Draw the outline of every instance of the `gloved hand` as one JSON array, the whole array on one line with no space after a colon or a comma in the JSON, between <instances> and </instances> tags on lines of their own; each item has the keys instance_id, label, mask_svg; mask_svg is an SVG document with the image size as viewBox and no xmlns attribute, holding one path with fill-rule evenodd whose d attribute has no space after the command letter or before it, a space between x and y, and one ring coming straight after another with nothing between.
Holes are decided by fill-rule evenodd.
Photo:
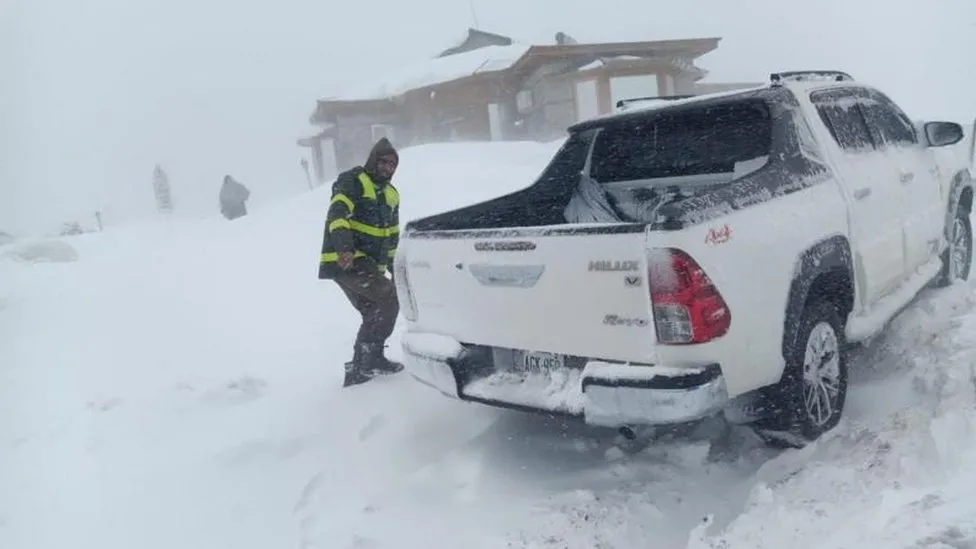
<instances>
[{"instance_id":1,"label":"gloved hand","mask_svg":"<svg viewBox=\"0 0 976 549\"><path fill-rule=\"evenodd\" d=\"M340 252L338 255L337 263L343 270L347 270L352 267L355 257L354 252Z\"/></svg>"}]
</instances>

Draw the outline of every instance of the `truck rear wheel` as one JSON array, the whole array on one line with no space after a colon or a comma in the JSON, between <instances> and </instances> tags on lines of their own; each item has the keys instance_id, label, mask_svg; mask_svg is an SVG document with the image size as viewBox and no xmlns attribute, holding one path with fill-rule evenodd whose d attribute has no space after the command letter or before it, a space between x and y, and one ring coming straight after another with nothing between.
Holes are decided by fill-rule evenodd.
<instances>
[{"instance_id":1,"label":"truck rear wheel","mask_svg":"<svg viewBox=\"0 0 976 549\"><path fill-rule=\"evenodd\" d=\"M780 447L801 447L819 437L836 426L842 415L846 399L848 375L843 324L836 306L828 300L817 299L807 305L799 321L793 341L787 352L785 370L779 383L761 392L765 403L764 418L753 424L756 433L769 444Z\"/></svg>"}]
</instances>

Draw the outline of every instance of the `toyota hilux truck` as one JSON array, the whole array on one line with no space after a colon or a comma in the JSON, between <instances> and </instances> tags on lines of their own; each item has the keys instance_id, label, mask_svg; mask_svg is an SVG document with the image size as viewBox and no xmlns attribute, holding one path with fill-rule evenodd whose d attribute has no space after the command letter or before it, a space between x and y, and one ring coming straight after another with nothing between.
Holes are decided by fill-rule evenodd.
<instances>
[{"instance_id":1,"label":"toyota hilux truck","mask_svg":"<svg viewBox=\"0 0 976 549\"><path fill-rule=\"evenodd\" d=\"M414 378L453 398L495 406L579 417L589 425L626 429L693 422L722 413L732 424L748 425L771 445L803 446L836 426L843 413L848 380L848 346L873 337L927 285L944 286L969 277L972 247L973 158L961 124L953 122L915 122L884 93L839 71L793 71L775 74L761 87L664 101L577 123L537 180L522 190L484 202L414 220L405 226L395 258L394 275L406 327L401 340L406 367Z\"/></svg>"}]
</instances>

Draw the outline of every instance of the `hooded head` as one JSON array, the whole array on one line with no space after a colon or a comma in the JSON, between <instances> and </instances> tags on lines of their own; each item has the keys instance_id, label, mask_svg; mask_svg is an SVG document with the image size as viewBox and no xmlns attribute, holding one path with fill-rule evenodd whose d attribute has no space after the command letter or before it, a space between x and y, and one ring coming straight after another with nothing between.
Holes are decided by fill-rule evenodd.
<instances>
[{"instance_id":1,"label":"hooded head","mask_svg":"<svg viewBox=\"0 0 976 549\"><path fill-rule=\"evenodd\" d=\"M399 158L396 150L387 138L383 137L375 143L364 166L364 170L376 181L382 183L386 183L391 180L397 168Z\"/></svg>"}]
</instances>

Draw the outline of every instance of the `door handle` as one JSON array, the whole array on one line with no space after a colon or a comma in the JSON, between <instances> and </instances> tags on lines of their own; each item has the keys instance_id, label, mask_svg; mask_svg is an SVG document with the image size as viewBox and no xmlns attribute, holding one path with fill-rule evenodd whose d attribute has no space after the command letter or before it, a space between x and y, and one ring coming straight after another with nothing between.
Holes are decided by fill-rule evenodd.
<instances>
[{"instance_id":1,"label":"door handle","mask_svg":"<svg viewBox=\"0 0 976 549\"><path fill-rule=\"evenodd\" d=\"M855 190L854 195L855 200L863 200L870 196L871 192L871 188L863 188Z\"/></svg>"},{"instance_id":2,"label":"door handle","mask_svg":"<svg viewBox=\"0 0 976 549\"><path fill-rule=\"evenodd\" d=\"M911 182L914 178L914 173L912 172L901 172L900 175L900 181L903 183L907 183Z\"/></svg>"}]
</instances>

